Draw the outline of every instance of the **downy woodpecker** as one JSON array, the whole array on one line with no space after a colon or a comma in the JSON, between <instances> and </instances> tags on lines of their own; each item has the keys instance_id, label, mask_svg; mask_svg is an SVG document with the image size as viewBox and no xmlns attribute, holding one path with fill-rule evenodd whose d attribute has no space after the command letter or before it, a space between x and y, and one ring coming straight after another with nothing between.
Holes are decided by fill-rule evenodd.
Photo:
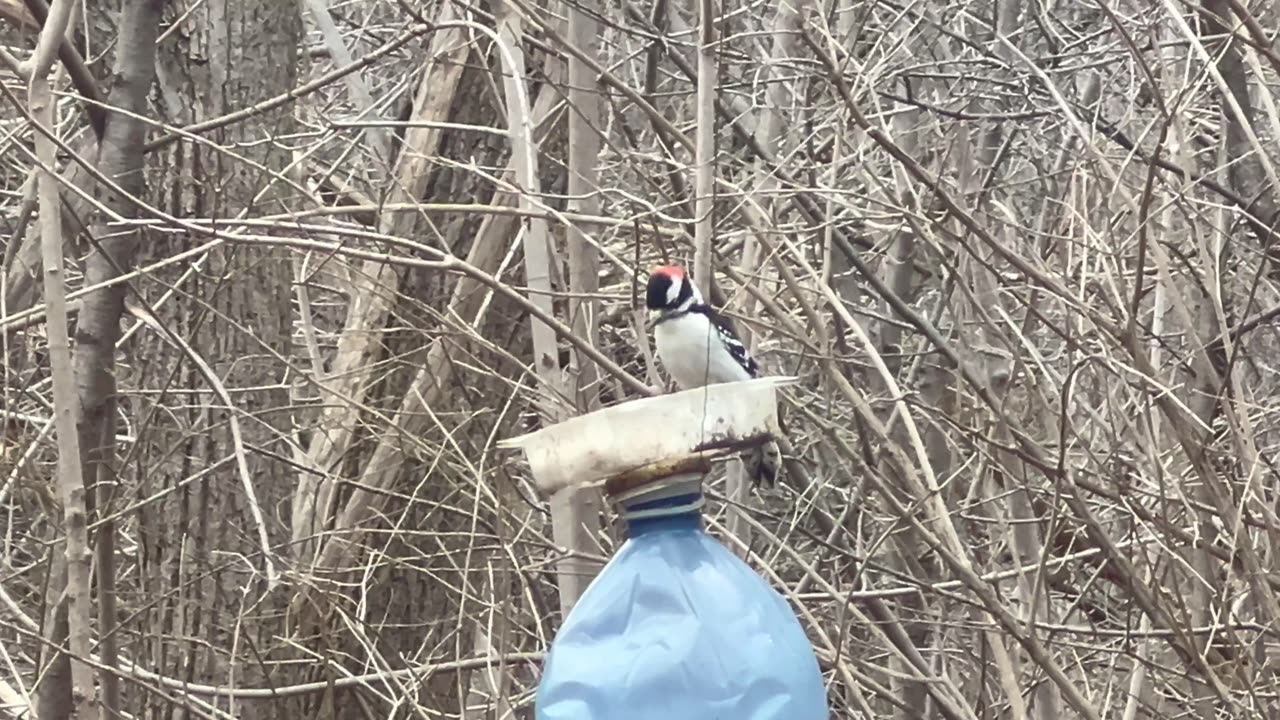
<instances>
[{"instance_id":1,"label":"downy woodpecker","mask_svg":"<svg viewBox=\"0 0 1280 720\"><path fill-rule=\"evenodd\" d=\"M714 384L743 381L760 376L759 367L747 348L718 313L706 303L682 267L672 265L655 268L648 280L646 298L658 356L666 370L683 390ZM745 456L744 462L753 482L772 486L776 480L781 457L777 443L771 439Z\"/></svg>"}]
</instances>

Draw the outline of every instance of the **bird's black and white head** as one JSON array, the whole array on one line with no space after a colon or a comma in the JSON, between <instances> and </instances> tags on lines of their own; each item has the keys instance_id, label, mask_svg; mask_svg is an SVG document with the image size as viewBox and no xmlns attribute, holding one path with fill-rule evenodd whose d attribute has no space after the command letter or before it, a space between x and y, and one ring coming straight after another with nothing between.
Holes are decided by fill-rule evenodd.
<instances>
[{"instance_id":1,"label":"bird's black and white head","mask_svg":"<svg viewBox=\"0 0 1280 720\"><path fill-rule=\"evenodd\" d=\"M647 286L646 297L646 304L651 316L655 318L674 313L681 313L702 302L700 295L683 268L677 265L669 265L656 268L650 275Z\"/></svg>"}]
</instances>

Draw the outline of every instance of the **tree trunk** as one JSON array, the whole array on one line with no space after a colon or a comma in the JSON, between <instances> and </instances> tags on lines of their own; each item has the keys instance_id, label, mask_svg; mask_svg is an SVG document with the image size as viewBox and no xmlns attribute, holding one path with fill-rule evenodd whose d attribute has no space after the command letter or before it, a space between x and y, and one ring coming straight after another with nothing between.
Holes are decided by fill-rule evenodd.
<instances>
[{"instance_id":1,"label":"tree trunk","mask_svg":"<svg viewBox=\"0 0 1280 720\"><path fill-rule=\"evenodd\" d=\"M131 412L150 429L133 450L139 466L149 469L136 483L141 497L162 493L139 517L139 572L157 600L146 611L146 654L156 672L194 682L256 684L268 669L213 650L262 643L283 631L269 619L244 618L242 604L263 596L262 547L233 456L243 450L258 502L272 510L291 496L294 473L285 463L291 434L289 395L279 359L290 354L292 272L287 250L225 243L196 258L187 277L169 269L139 283L140 301L156 309L156 319L206 363L229 392L233 407L220 400L194 359L176 351L166 336L143 330L133 342L132 383L164 392L134 397ZM181 127L247 108L294 88L302 24L297 3L274 0L213 0L190 7L169 4L164 14L168 27L157 65L161 114L167 123ZM234 218L280 212L294 192L280 175L292 157L284 138L290 131L293 108L286 105L204 133L204 143L182 138L157 155L159 208L177 217L215 221L218 232L235 233ZM203 234L169 232L145 249L151 260L208 242ZM169 714L166 701L149 694L135 713ZM244 442L236 442L226 422L229 414L237 414ZM267 528L273 542L282 540L282 523ZM254 706L237 706L247 719L257 716ZM225 559L238 556L247 560L230 569ZM175 286L174 300L157 304Z\"/></svg>"},{"instance_id":2,"label":"tree trunk","mask_svg":"<svg viewBox=\"0 0 1280 720\"><path fill-rule=\"evenodd\" d=\"M56 720L66 717L96 720L98 713L95 670L88 664L91 645L91 549L89 543L85 480L81 463L81 445L76 426L79 413L68 324L64 236L60 213L62 205L57 182L56 109L50 76L56 52L69 25L72 7L66 1L53 6L40 35L30 68L28 104L32 121L40 126L35 135L36 153L41 167L37 181L40 215L40 252L43 263L48 352L53 393L53 411L58 454L56 484L62 504L64 525L65 574L59 573L55 579L64 581L65 603L56 584L51 584L52 595L57 598L54 621L47 630L60 642L65 632L59 615L65 614L66 648L70 655L70 673L41 686L41 709L49 708L47 716Z\"/></svg>"},{"instance_id":3,"label":"tree trunk","mask_svg":"<svg viewBox=\"0 0 1280 720\"><path fill-rule=\"evenodd\" d=\"M128 218L138 215L134 198L144 195L143 148L146 133L147 99L155 77L156 43L164 0L127 0L123 7L113 75L115 81L98 159L98 170L119 188L100 187L96 196L112 213ZM78 429L82 451L83 476L90 489L89 497L100 515L111 515L115 468L116 405L115 360L126 285L119 284L84 296L76 333L76 366L81 416ZM143 231L97 225L92 234L98 240L86 263L84 281L87 286L104 283L133 268ZM99 631L106 636L101 645L102 661L111 668L115 664L114 525L110 520L103 525L98 536L96 575L99 599ZM102 675L103 708L109 718L120 711L119 679L108 671Z\"/></svg>"}]
</instances>

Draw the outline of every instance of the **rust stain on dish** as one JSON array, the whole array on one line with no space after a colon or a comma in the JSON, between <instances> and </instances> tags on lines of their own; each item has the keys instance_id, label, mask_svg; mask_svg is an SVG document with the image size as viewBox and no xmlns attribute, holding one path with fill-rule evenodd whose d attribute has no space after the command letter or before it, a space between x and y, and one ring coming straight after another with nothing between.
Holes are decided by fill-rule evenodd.
<instances>
[{"instance_id":1,"label":"rust stain on dish","mask_svg":"<svg viewBox=\"0 0 1280 720\"><path fill-rule=\"evenodd\" d=\"M711 468L711 457L706 454L695 454L649 464L613 476L604 482L605 494L614 495L634 489L655 481L675 475L697 472L709 472Z\"/></svg>"}]
</instances>

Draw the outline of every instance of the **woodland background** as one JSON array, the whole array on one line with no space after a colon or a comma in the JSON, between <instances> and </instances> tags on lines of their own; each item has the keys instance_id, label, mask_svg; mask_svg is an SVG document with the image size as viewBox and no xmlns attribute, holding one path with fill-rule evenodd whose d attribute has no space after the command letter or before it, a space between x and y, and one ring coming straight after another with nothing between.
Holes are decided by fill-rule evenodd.
<instances>
[{"instance_id":1,"label":"woodland background","mask_svg":"<svg viewBox=\"0 0 1280 720\"><path fill-rule=\"evenodd\" d=\"M666 389L646 340L636 293L655 263L686 262L751 341L768 372L801 376L788 398L788 476L778 489L748 494L732 468L711 482L710 528L788 596L817 649L836 718L1273 718L1280 715L1280 520L1277 516L1277 226L1280 216L1277 9L1263 0L602 0L108 0L90 3L0 0L0 350L4 353L0 450L0 701L15 718L529 718L541 660L562 616L621 537L596 492L539 498L519 461L494 443L569 415Z\"/></svg>"}]
</instances>

